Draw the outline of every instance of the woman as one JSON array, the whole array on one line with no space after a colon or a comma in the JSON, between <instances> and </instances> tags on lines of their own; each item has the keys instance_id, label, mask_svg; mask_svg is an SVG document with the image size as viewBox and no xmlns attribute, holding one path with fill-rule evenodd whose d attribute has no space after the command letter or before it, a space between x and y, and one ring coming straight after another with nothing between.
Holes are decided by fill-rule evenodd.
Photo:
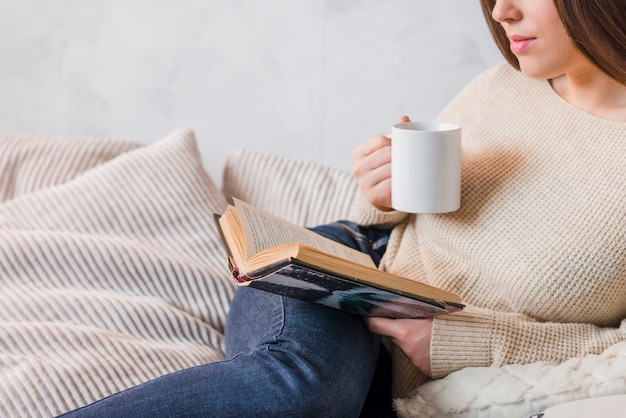
<instances>
[{"instance_id":1,"label":"woman","mask_svg":"<svg viewBox=\"0 0 626 418\"><path fill-rule=\"evenodd\" d=\"M68 414L79 416L359 416L377 365L380 344L375 334L383 335L394 356L394 396L406 394L430 376L437 378L465 367L562 360L603 350L626 339L626 156L626 14L620 1L560 0L483 0L482 6L495 38L510 63L485 72L456 97L438 118L463 125L464 145L462 208L448 215L410 215L390 210L389 162L390 144L385 136L375 136L353 151L354 174L363 192L357 203L356 219L362 226L347 223L316 228L319 232L372 254L383 268L460 293L468 307L464 311L430 320L367 319L370 334L360 317L247 288L237 289L226 328L227 360L188 369L150 381Z\"/></svg>"},{"instance_id":2,"label":"woman","mask_svg":"<svg viewBox=\"0 0 626 418\"><path fill-rule=\"evenodd\" d=\"M464 156L463 205L459 212L445 217L430 216L412 217L399 213L375 212L362 202L359 222L397 224L388 245L397 249L383 258L383 267L460 293L469 307L461 314L420 321L392 321L378 318L367 321L371 331L390 337L424 375L439 377L464 367L525 363L542 360L559 361L589 353L599 353L613 343L626 340L626 303L625 239L626 171L626 15L621 2L529 0L483 0L483 9L497 43L510 64L486 72L455 99L439 117L463 125ZM353 156L355 176L370 202L380 208L390 208L389 163L389 139L379 135L354 150ZM420 380L414 372L402 385L413 388Z\"/></svg>"}]
</instances>

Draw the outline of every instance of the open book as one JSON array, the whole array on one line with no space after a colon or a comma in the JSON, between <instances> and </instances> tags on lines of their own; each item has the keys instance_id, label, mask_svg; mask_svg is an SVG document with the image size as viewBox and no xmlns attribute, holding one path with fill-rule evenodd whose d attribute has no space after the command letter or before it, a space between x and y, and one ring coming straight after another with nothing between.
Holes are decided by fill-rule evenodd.
<instances>
[{"instance_id":1,"label":"open book","mask_svg":"<svg viewBox=\"0 0 626 418\"><path fill-rule=\"evenodd\" d=\"M236 283L279 294L340 309L350 313L368 316L380 316L394 318L423 318L456 311L463 308L460 297L456 294L409 279L379 270L368 255L319 235L314 232L276 217L238 199L234 199L234 206L230 206L222 216L216 215L217 223L228 252L229 268Z\"/></svg>"}]
</instances>

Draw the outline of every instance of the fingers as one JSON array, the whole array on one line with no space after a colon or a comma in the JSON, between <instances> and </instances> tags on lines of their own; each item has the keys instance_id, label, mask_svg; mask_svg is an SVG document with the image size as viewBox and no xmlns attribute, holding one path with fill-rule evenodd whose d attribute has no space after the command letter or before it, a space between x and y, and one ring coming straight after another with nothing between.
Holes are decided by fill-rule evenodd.
<instances>
[{"instance_id":1,"label":"fingers","mask_svg":"<svg viewBox=\"0 0 626 418\"><path fill-rule=\"evenodd\" d=\"M379 135L369 139L363 143L355 147L352 152L352 161L354 162L360 160L385 147L390 145L390 140L387 136Z\"/></svg>"},{"instance_id":2,"label":"fingers","mask_svg":"<svg viewBox=\"0 0 626 418\"><path fill-rule=\"evenodd\" d=\"M394 340L402 340L403 335L406 333L406 320L398 320L386 318L369 318L366 322L367 327L371 332L382 336L386 336L391 338Z\"/></svg>"},{"instance_id":3,"label":"fingers","mask_svg":"<svg viewBox=\"0 0 626 418\"><path fill-rule=\"evenodd\" d=\"M383 208L390 208L390 187L391 165L391 150L389 138L379 135L370 139L354 149L352 154L353 170L353 174L359 186L369 201L376 206Z\"/></svg>"},{"instance_id":4,"label":"fingers","mask_svg":"<svg viewBox=\"0 0 626 418\"><path fill-rule=\"evenodd\" d=\"M355 147L352 152L352 159L353 163L360 160L381 149L385 147L390 145L389 133L387 136L381 135L376 136L371 138L363 143ZM399 121L400 123L405 122L410 122L410 118L407 116L402 116Z\"/></svg>"},{"instance_id":5,"label":"fingers","mask_svg":"<svg viewBox=\"0 0 626 418\"><path fill-rule=\"evenodd\" d=\"M369 330L373 333L389 337L394 337L395 333L396 327L394 323L396 320L391 319L387 318L377 317L365 317L364 320Z\"/></svg>"},{"instance_id":6,"label":"fingers","mask_svg":"<svg viewBox=\"0 0 626 418\"><path fill-rule=\"evenodd\" d=\"M380 209L385 210L391 210L391 143L390 136L378 135L355 147L352 152L351 157L353 168L353 174L359 186L364 193L369 202ZM409 116L402 116L399 122L406 122L410 121Z\"/></svg>"},{"instance_id":7,"label":"fingers","mask_svg":"<svg viewBox=\"0 0 626 418\"><path fill-rule=\"evenodd\" d=\"M389 138L379 135L370 139L362 144L354 148L352 155L353 173L358 182L363 186L372 187L384 179L387 175L386 170L390 172L391 152Z\"/></svg>"}]
</instances>

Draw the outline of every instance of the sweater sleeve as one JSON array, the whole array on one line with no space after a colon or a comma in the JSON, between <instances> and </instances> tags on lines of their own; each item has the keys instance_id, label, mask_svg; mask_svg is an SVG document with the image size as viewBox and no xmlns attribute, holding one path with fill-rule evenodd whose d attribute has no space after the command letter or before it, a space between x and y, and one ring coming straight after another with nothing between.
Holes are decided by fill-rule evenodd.
<instances>
[{"instance_id":1,"label":"sweater sleeve","mask_svg":"<svg viewBox=\"0 0 626 418\"><path fill-rule=\"evenodd\" d=\"M466 367L502 366L508 364L526 364L539 361L562 362L570 358L600 353L612 345L626 340L626 318L616 327L600 327L585 323L564 323L540 322L519 314L500 312L468 306L463 312L437 317L433 322L433 329L431 343L431 370L434 378L440 378L448 374Z\"/></svg>"}]
</instances>

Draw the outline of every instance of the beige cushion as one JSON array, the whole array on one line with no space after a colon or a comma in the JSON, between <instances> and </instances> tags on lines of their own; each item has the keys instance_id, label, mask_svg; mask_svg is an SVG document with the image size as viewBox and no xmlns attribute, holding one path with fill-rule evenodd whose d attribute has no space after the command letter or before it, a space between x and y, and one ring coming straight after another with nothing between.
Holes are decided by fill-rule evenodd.
<instances>
[{"instance_id":1,"label":"beige cushion","mask_svg":"<svg viewBox=\"0 0 626 418\"><path fill-rule=\"evenodd\" d=\"M357 187L355 181L350 173L325 166L317 163L247 150L241 150L231 155L225 165L223 177L223 194L229 198L235 197L262 208L278 216L297 224L309 227L342 219L347 219Z\"/></svg>"},{"instance_id":2,"label":"beige cushion","mask_svg":"<svg viewBox=\"0 0 626 418\"><path fill-rule=\"evenodd\" d=\"M226 201L203 169L194 138L190 131L182 130L154 144L125 153L66 182L43 188L36 187L0 205L0 411L2 417L50 417L169 372L223 358L223 327L234 288L227 271L224 252L212 215L225 209ZM20 177L29 178L29 171L21 168ZM93 154L84 152L83 157L92 162ZM30 166L36 172L38 167L33 160ZM35 177L46 178L37 171Z\"/></svg>"},{"instance_id":3,"label":"beige cushion","mask_svg":"<svg viewBox=\"0 0 626 418\"><path fill-rule=\"evenodd\" d=\"M92 137L72 137L6 132L0 131L0 202L47 187L65 182L88 170L121 154L140 146L134 142Z\"/></svg>"}]
</instances>

